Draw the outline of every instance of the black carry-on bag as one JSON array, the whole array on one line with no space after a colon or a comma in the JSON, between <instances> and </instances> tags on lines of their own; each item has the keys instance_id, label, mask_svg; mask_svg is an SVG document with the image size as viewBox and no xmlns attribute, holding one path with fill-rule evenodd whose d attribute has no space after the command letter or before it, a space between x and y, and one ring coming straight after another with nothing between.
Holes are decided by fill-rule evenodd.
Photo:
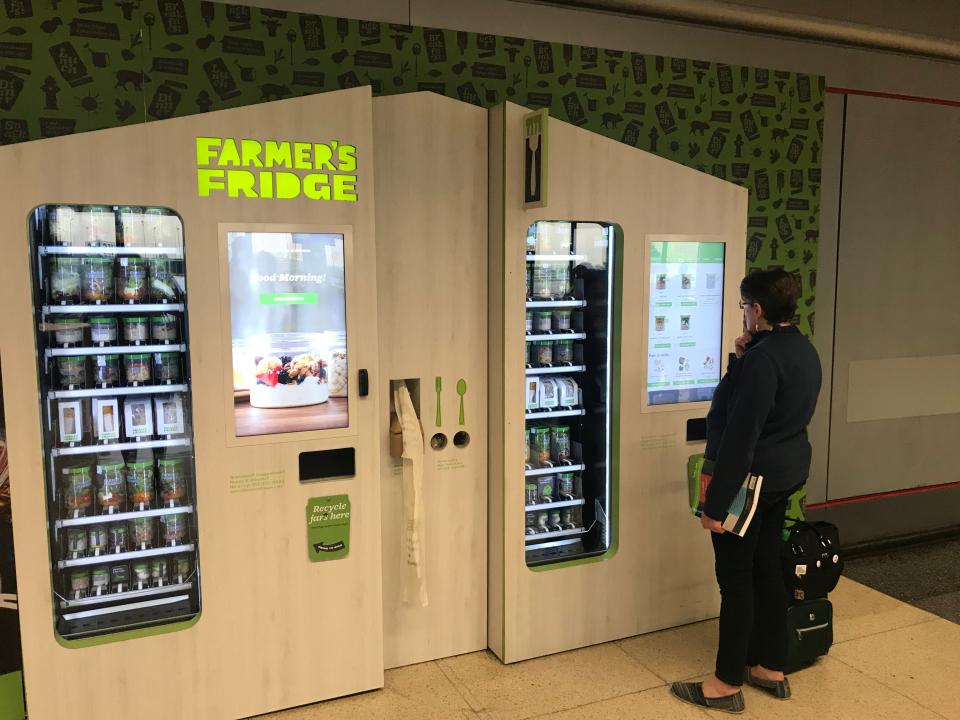
<instances>
[{"instance_id":1,"label":"black carry-on bag","mask_svg":"<svg viewBox=\"0 0 960 720\"><path fill-rule=\"evenodd\" d=\"M835 525L824 522L809 523L804 521L794 521L790 528L789 535L782 548L782 563L784 575L791 602L797 603L826 597L836 586L842 573L844 565L839 546L839 531Z\"/></svg>"},{"instance_id":2,"label":"black carry-on bag","mask_svg":"<svg viewBox=\"0 0 960 720\"><path fill-rule=\"evenodd\" d=\"M782 563L785 583L790 596L790 606L787 613L788 639L788 653L785 673L791 673L813 664L818 658L828 653L833 641L833 609L827 596L837 585L843 569L843 561L839 548L839 533L836 526L823 522L809 523L797 520L790 527L789 536L783 544Z\"/></svg>"}]
</instances>

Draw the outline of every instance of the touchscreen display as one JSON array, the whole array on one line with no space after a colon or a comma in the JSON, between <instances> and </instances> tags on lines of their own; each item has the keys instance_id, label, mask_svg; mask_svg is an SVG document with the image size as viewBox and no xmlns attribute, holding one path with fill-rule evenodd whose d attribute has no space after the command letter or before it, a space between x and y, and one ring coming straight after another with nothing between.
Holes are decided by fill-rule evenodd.
<instances>
[{"instance_id":1,"label":"touchscreen display","mask_svg":"<svg viewBox=\"0 0 960 720\"><path fill-rule=\"evenodd\" d=\"M231 318L235 429L238 436L246 436L342 428L348 426L347 351L343 234L265 232L228 232L227 240Z\"/></svg>"},{"instance_id":2,"label":"touchscreen display","mask_svg":"<svg viewBox=\"0 0 960 720\"><path fill-rule=\"evenodd\" d=\"M657 405L709 401L720 379L723 308L724 244L717 242L652 242L651 247L648 332L648 405Z\"/></svg>"}]
</instances>

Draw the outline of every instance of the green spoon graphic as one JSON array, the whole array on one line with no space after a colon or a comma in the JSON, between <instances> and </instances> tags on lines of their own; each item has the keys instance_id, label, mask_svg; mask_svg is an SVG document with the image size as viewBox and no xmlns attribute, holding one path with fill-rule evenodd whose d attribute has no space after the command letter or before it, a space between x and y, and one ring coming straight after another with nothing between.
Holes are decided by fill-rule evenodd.
<instances>
[{"instance_id":1,"label":"green spoon graphic","mask_svg":"<svg viewBox=\"0 0 960 720\"><path fill-rule=\"evenodd\" d=\"M465 425L464 404L464 396L467 390L467 384L464 378L460 378L455 389L460 397L459 416L459 425L461 426Z\"/></svg>"},{"instance_id":2,"label":"green spoon graphic","mask_svg":"<svg viewBox=\"0 0 960 720\"><path fill-rule=\"evenodd\" d=\"M436 427L441 427L442 423L441 414L441 389L442 385L441 376L436 376L435 379L436 401L436 419L435 417Z\"/></svg>"}]
</instances>

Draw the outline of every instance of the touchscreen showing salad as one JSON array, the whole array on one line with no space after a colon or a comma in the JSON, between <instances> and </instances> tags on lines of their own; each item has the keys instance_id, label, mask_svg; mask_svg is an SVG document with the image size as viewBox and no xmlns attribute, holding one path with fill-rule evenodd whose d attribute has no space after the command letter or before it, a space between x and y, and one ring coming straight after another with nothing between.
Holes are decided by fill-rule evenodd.
<instances>
[{"instance_id":1,"label":"touchscreen showing salad","mask_svg":"<svg viewBox=\"0 0 960 720\"><path fill-rule=\"evenodd\" d=\"M235 430L237 437L343 428L348 425L346 309L344 256L344 237L341 233L241 232L227 233L231 319Z\"/></svg>"}]
</instances>

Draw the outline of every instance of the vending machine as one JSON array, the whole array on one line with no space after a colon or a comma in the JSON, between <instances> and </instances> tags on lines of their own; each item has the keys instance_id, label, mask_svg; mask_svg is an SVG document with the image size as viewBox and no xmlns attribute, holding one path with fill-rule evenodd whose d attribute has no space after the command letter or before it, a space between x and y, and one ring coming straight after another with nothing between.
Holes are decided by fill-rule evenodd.
<instances>
[{"instance_id":1,"label":"vending machine","mask_svg":"<svg viewBox=\"0 0 960 720\"><path fill-rule=\"evenodd\" d=\"M488 646L506 663L701 620L716 614L719 606L709 541L688 508L686 457L703 449L706 412L734 338L740 333L738 285L744 271L747 190L560 121L509 104L493 109L490 120L490 521Z\"/></svg>"},{"instance_id":2,"label":"vending machine","mask_svg":"<svg viewBox=\"0 0 960 720\"><path fill-rule=\"evenodd\" d=\"M4 329L0 332L7 431L27 707L31 717L240 718L375 688L383 684L379 449L378 350L373 188L372 101L368 87L43 141L0 149Z\"/></svg>"},{"instance_id":3,"label":"vending machine","mask_svg":"<svg viewBox=\"0 0 960 720\"><path fill-rule=\"evenodd\" d=\"M199 526L194 484L195 475L186 286L182 222L166 208L125 208L45 204L32 209L27 220L32 277L37 374L40 389L43 455L56 632L64 639L91 637L124 629L193 619L200 611L200 575L195 530Z\"/></svg>"}]
</instances>

